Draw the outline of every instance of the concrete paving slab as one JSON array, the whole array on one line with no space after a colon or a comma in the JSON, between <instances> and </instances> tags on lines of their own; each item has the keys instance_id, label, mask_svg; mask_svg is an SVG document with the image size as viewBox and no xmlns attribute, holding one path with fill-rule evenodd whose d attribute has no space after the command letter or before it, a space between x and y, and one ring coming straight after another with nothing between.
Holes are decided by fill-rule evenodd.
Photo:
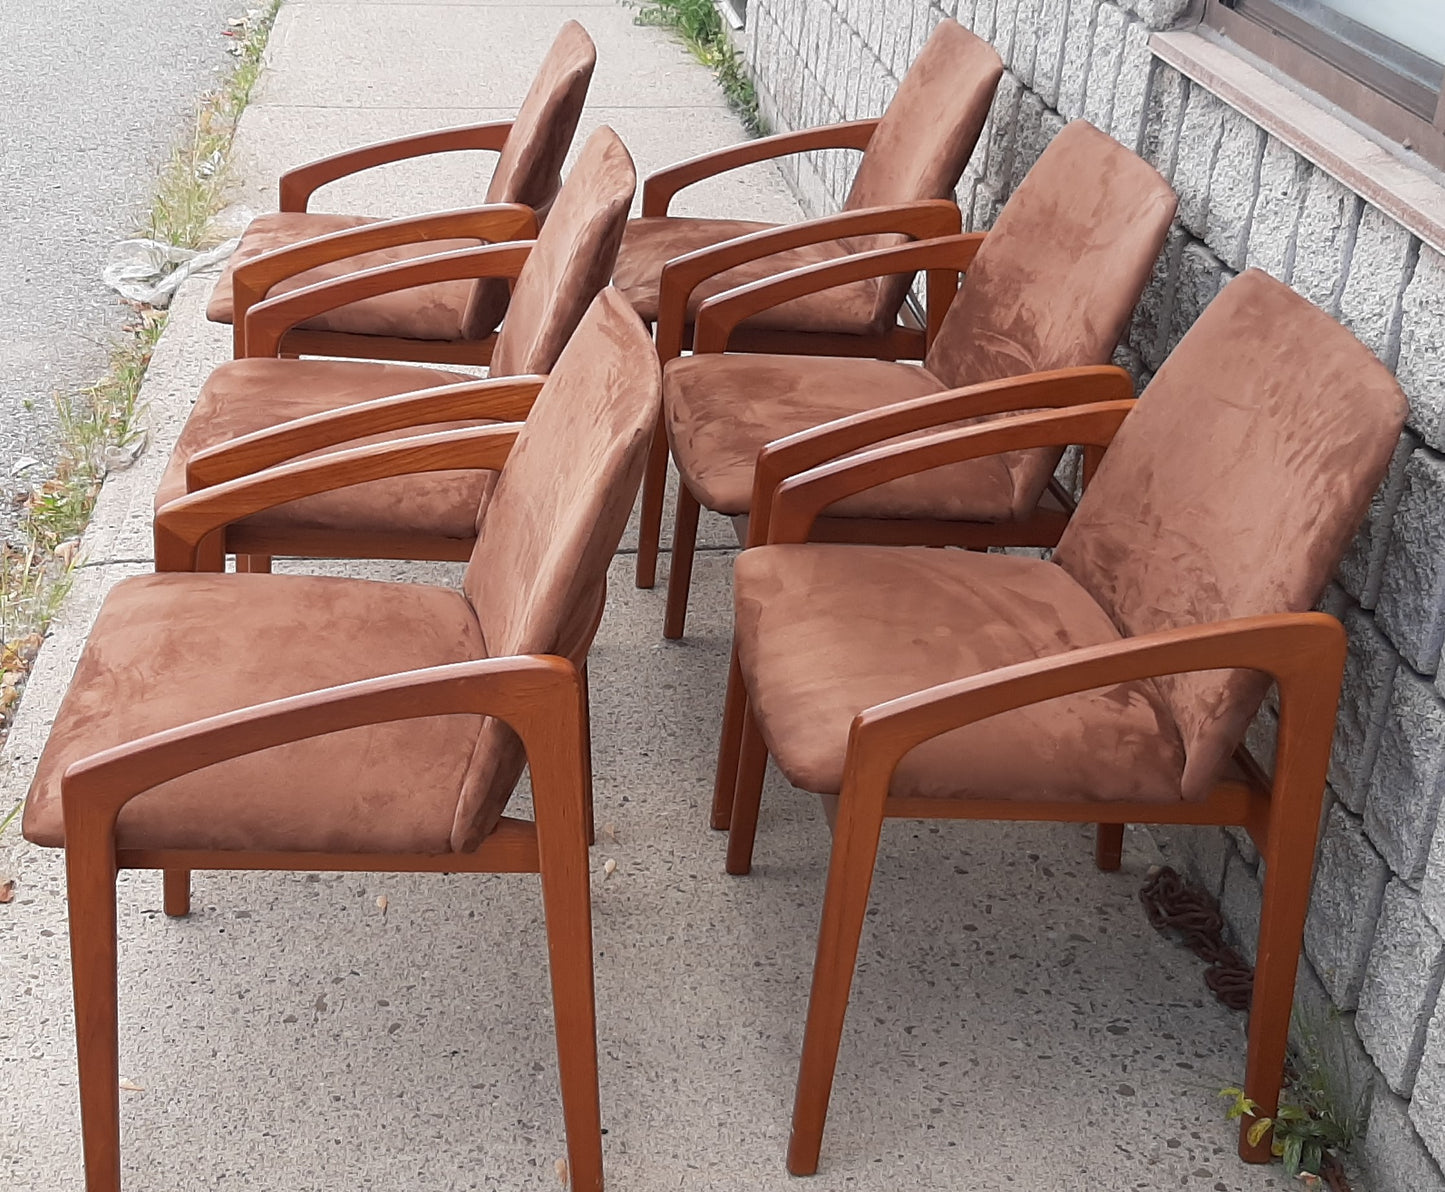
<instances>
[{"instance_id":1,"label":"concrete paving slab","mask_svg":"<svg viewBox=\"0 0 1445 1192\"><path fill-rule=\"evenodd\" d=\"M403 22L384 6L293 3L281 11L268 47L268 74L257 97L260 102L314 106L514 106L520 102L557 27L570 16L581 20L598 45L598 65L589 97L601 106L641 106L670 109L725 109L726 102L708 74L666 30L634 25L635 12L616 4L547 7L542 14L528 5L499 6L408 5ZM316 71L317 62L326 62L324 74Z\"/></svg>"}]
</instances>

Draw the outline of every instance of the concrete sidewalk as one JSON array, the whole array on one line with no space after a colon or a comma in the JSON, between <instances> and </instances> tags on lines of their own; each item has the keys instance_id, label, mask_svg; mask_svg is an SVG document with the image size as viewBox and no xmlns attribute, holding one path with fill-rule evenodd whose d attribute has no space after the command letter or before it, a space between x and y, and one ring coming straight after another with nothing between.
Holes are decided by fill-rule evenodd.
<instances>
[{"instance_id":1,"label":"concrete sidewalk","mask_svg":"<svg viewBox=\"0 0 1445 1192\"><path fill-rule=\"evenodd\" d=\"M179 922L161 916L158 875L123 876L120 895L121 1072L143 1090L123 1094L128 1189L478 1189L558 1186L553 1163L563 1152L538 883L527 877L197 874L194 915ZM1153 851L1144 833L1130 833L1123 873L1095 872L1089 830L1072 825L890 824L885 835L819 1175L808 1189L1210 1189L1225 1192L1285 1187L1282 1171L1242 1166L1217 1091L1243 1075L1243 1022L1206 995L1197 963L1148 929L1135 895ZM818 806L771 777L752 877L725 876L722 838L705 827L730 625L728 526L707 522L686 641L661 640L663 589L635 591L626 547L614 567L611 604L591 657L599 822L609 825L593 854L601 1077L609 1186L617 1190L799 1188L782 1166L829 840ZM599 65L581 135L605 121L626 139L642 172L742 136L709 75L663 32L633 26L631 11L610 3L346 3L288 0L274 30L267 73L237 137L248 205L270 207L280 169L364 140L510 113L561 19L577 16L598 41ZM19 878L15 901L0 912L0 1188L44 1192L81 1186L62 858L26 847L12 830L0 846L0 870ZM73 593L37 666L5 757L0 810L23 795L54 709L101 597L118 578L149 570L151 495L172 441L206 372L227 355L230 331L204 322L205 279L183 290L146 382L153 445L137 466L107 482ZM320 194L327 208L392 213L466 205L486 180L460 155L423 166L388 167ZM783 220L798 213L777 172L765 166L686 193L684 207ZM294 569L454 583L453 566L326 564Z\"/></svg>"}]
</instances>

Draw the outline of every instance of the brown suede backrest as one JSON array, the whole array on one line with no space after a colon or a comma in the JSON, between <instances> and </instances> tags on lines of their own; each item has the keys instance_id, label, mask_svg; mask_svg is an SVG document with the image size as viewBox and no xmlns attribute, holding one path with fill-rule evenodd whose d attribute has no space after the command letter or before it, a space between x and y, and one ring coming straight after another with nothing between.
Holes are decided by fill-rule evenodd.
<instances>
[{"instance_id":1,"label":"brown suede backrest","mask_svg":"<svg viewBox=\"0 0 1445 1192\"><path fill-rule=\"evenodd\" d=\"M585 29L575 20L567 20L560 29L515 116L486 192L485 204L518 203L535 208L541 221L558 191L562 166L575 134L596 63L596 47ZM480 279L474 287L463 322L463 334L470 339L482 339L496 329L508 307L508 285L504 279Z\"/></svg>"},{"instance_id":2,"label":"brown suede backrest","mask_svg":"<svg viewBox=\"0 0 1445 1192\"><path fill-rule=\"evenodd\" d=\"M586 657L609 565L630 515L660 405L661 369L648 331L619 292L609 287L596 298L552 371L521 432L492 495L464 580L464 589L478 615L489 656L561 652L579 663ZM457 850L472 848L494 827L526 762L519 739L505 725L489 719L483 725L459 801L451 840Z\"/></svg>"},{"instance_id":3,"label":"brown suede backrest","mask_svg":"<svg viewBox=\"0 0 1445 1192\"><path fill-rule=\"evenodd\" d=\"M1253 269L1230 283L1193 326L1158 373L1117 435L1057 548L1053 559L1091 593L1125 635L1260 614L1307 611L1315 605L1356 530L1387 468L1407 414L1406 400L1388 369L1341 325L1270 276ZM1182 792L1187 799L1202 799L1257 710L1269 681L1254 671L1210 671L1156 679L1187 750Z\"/></svg>"},{"instance_id":4,"label":"brown suede backrest","mask_svg":"<svg viewBox=\"0 0 1445 1192\"><path fill-rule=\"evenodd\" d=\"M978 140L1004 68L995 49L955 20L946 18L938 25L903 78L861 160L843 210L853 210L926 199L950 199ZM874 320L884 327L895 319L907 292L908 277L898 276L882 280ZM876 238L850 240L856 251L883 246Z\"/></svg>"},{"instance_id":5,"label":"brown suede backrest","mask_svg":"<svg viewBox=\"0 0 1445 1192\"><path fill-rule=\"evenodd\" d=\"M611 276L637 183L633 160L615 131L604 125L593 132L557 197L551 213L519 275L491 358L490 375L501 376L550 372L585 312Z\"/></svg>"},{"instance_id":6,"label":"brown suede backrest","mask_svg":"<svg viewBox=\"0 0 1445 1192\"><path fill-rule=\"evenodd\" d=\"M952 388L1053 368L1108 363L1148 279L1178 202L1167 182L1142 159L1084 121L1074 121L1061 130L1011 196L978 253L928 355L927 367ZM1061 455L1057 450L1014 453L1006 458L1013 484L1013 513L1019 518L1033 511Z\"/></svg>"}]
</instances>

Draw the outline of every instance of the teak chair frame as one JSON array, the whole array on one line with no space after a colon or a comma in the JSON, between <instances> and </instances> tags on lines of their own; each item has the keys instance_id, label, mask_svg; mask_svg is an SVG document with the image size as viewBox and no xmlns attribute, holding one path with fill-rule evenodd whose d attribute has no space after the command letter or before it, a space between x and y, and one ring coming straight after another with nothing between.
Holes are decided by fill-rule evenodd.
<instances>
[{"instance_id":1,"label":"teak chair frame","mask_svg":"<svg viewBox=\"0 0 1445 1192\"><path fill-rule=\"evenodd\" d=\"M815 1173L884 817L1089 822L1099 824L1095 863L1105 871L1119 868L1124 825L1131 822L1241 826L1250 832L1266 867L1243 1090L1257 1108L1240 1122L1238 1152L1249 1163L1269 1162L1272 1137L1267 1129L1255 1142L1248 1137L1256 1121L1275 1115L1282 1082L1294 985L1310 891L1314 851L1290 840L1291 828L1317 828L1344 664L1346 640L1340 622L1322 613L1282 613L1176 628L1032 660L922 690L860 711L849 728L787 1159L792 1174ZM1174 803L901 798L889 794L894 769L910 750L933 737L1009 710L1101 687L1187 671L1253 669L1273 678L1280 696L1280 725L1272 778L1241 749L1232 768L1201 801ZM1001 452L1076 444L1105 450L1134 402L1106 400L1066 410L1024 414L864 450L784 479L771 491L766 542L805 543L821 510L845 496L927 468ZM730 669L714 800L714 819L729 822L727 871L749 873L768 751L752 713L735 646Z\"/></svg>"},{"instance_id":2,"label":"teak chair frame","mask_svg":"<svg viewBox=\"0 0 1445 1192\"><path fill-rule=\"evenodd\" d=\"M71 764L62 778L62 789L86 1192L120 1192L117 876L121 869L162 869L165 873L165 912L175 917L189 912L188 873L193 869L372 872L533 872L541 874L569 1167L573 1186L595 1192L603 1187L590 910L589 873L583 789L585 757L581 680L571 662L555 656L522 656L471 661L375 678L248 707L147 736ZM378 723L454 714L498 717L519 733L532 771L535 821L505 818L474 852L439 854L345 854L117 848L116 818L129 800L162 783L238 756L325 734Z\"/></svg>"},{"instance_id":3,"label":"teak chair frame","mask_svg":"<svg viewBox=\"0 0 1445 1192\"><path fill-rule=\"evenodd\" d=\"M674 258L662 268L656 341L662 364L680 356L696 338L686 310L693 291L710 278L745 263L810 244L857 236L900 234L920 242L959 234L963 219L954 201L940 199L861 209L756 232ZM928 329L896 323L880 337L736 327L748 314L739 314L720 348L744 352L896 359L922 358L931 340ZM660 413L643 480L635 586L649 589L655 582L669 453L664 421ZM776 278L731 290L704 303L698 314L723 299L809 270L787 271ZM881 273L842 277L832 285L905 270L901 267ZM750 315L787 300L761 303ZM845 265L842 261L808 268L815 269Z\"/></svg>"},{"instance_id":4,"label":"teak chair frame","mask_svg":"<svg viewBox=\"0 0 1445 1192\"><path fill-rule=\"evenodd\" d=\"M278 283L322 265L380 249L444 240L475 239L496 243L534 239L538 230L538 218L533 209L520 204L497 204L483 207L388 220L322 235L264 253L238 266L232 274L233 316L233 355L237 358L259 354L305 355L477 365L489 364L495 344L495 333L478 339L429 340L288 327L281 345L259 352L249 349L250 315ZM322 284L342 284L378 270L368 268ZM340 306L372 294L357 294L334 304ZM323 307L304 316L298 322L335 307ZM430 280L463 280L455 277L438 277ZM317 288L311 285L286 297Z\"/></svg>"},{"instance_id":5,"label":"teak chair frame","mask_svg":"<svg viewBox=\"0 0 1445 1192\"><path fill-rule=\"evenodd\" d=\"M545 379L537 375L467 381L366 401L282 423L199 451L187 466L187 493L194 493L311 452L339 446L368 435L467 419L524 420ZM365 270L262 301L249 309L245 318L246 356L253 358L280 355L295 324L358 299L439 281L491 277L517 278L535 242L527 241L484 245ZM466 561L475 542L475 535L464 537L367 531L262 529L251 525L218 526L220 553L237 555L239 569L269 572L273 556ZM155 511L156 533L160 534L179 498Z\"/></svg>"},{"instance_id":6,"label":"teak chair frame","mask_svg":"<svg viewBox=\"0 0 1445 1192\"><path fill-rule=\"evenodd\" d=\"M372 480L453 469L501 471L523 423L516 421L421 434L329 452L309 459L280 461L259 470L232 468L234 474L169 503L157 512L154 527L155 571L225 571L225 556L239 548L238 569L259 572L270 571L271 555L245 555L247 539L234 540L235 522L278 505ZM334 427L326 414L274 428L279 439L316 432L319 446L356 437L347 426L365 423L375 432L455 419L456 409L529 410L544 378L500 378L402 395L342 409ZM332 549L336 557L426 558L408 547L411 538L357 534L350 545L376 547L376 554L346 555L329 532L288 537L292 546L309 542ZM588 748L584 753L583 795L589 844L595 842L587 665L580 667ZM592 631L602 616L604 593L598 593ZM257 537L257 544L271 550L275 540ZM166 880L179 886L185 876L177 872ZM455 555L438 553L430 558L455 559ZM379 553L391 545L394 554Z\"/></svg>"},{"instance_id":7,"label":"teak chair frame","mask_svg":"<svg viewBox=\"0 0 1445 1192\"><path fill-rule=\"evenodd\" d=\"M728 352L739 323L757 313L807 293L815 293L863 278L925 271L927 307L924 350L931 348L971 263L984 242L985 233L966 233L863 253L844 260L805 267L711 297L699 309L693 354L699 356ZM824 424L818 437L807 431L770 444L759 455L759 467L803 459L795 454L806 441L807 467L873 442L873 416L895 408L904 413L902 433L934 426L949 418L964 419L1022 410L1133 397L1133 383L1127 372L1111 365L1028 375L1020 388L1009 380L949 390ZM813 540L904 545L959 546L982 550L994 546L1055 546L1066 525L1073 501L1060 485L1053 482L1028 517L997 522L910 518L820 517L813 527ZM678 488L663 636L678 639L684 634L701 503L682 480ZM763 493L770 497L771 487L754 488L754 507ZM916 426L911 419L916 411L930 412ZM784 442L791 446L781 457L772 450ZM749 532L748 542L755 546L766 540Z\"/></svg>"},{"instance_id":8,"label":"teak chair frame","mask_svg":"<svg viewBox=\"0 0 1445 1192\"><path fill-rule=\"evenodd\" d=\"M326 184L378 166L447 152L478 151L502 152L514 124L513 120L500 120L411 134L361 146L311 161L280 174L278 188L279 210L284 213L305 213L314 192Z\"/></svg>"},{"instance_id":9,"label":"teak chair frame","mask_svg":"<svg viewBox=\"0 0 1445 1192\"><path fill-rule=\"evenodd\" d=\"M224 570L224 555L233 552L232 523L280 504L364 482L417 473L458 469L500 471L522 424L508 422L434 432L329 452L312 458L283 463L212 484L171 501L155 514L154 531L155 559L157 571ZM512 378L455 387L464 390L462 402L475 395L475 408L485 408L495 386L499 404L540 385L531 377L514 386ZM407 424L445 420L424 410L406 412ZM407 554L339 557L397 557L414 559L428 557L411 551ZM438 392L434 390L400 396L408 400ZM361 410L361 417L376 418L372 409ZM356 406L341 411L349 416Z\"/></svg>"}]
</instances>

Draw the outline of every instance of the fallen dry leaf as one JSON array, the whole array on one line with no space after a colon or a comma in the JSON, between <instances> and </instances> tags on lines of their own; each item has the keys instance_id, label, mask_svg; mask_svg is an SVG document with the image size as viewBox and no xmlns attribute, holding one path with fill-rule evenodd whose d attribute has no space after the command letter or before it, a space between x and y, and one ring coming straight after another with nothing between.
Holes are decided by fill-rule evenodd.
<instances>
[{"instance_id":1,"label":"fallen dry leaf","mask_svg":"<svg viewBox=\"0 0 1445 1192\"><path fill-rule=\"evenodd\" d=\"M377 896L376 905L384 917L387 911L389 903L385 895Z\"/></svg>"},{"instance_id":2,"label":"fallen dry leaf","mask_svg":"<svg viewBox=\"0 0 1445 1192\"><path fill-rule=\"evenodd\" d=\"M137 1092L144 1091L144 1087L137 1083L126 1077L121 1077L119 1083L119 1087L122 1091L133 1092Z\"/></svg>"},{"instance_id":3,"label":"fallen dry leaf","mask_svg":"<svg viewBox=\"0 0 1445 1192\"><path fill-rule=\"evenodd\" d=\"M567 1161L563 1158L559 1158L554 1162L554 1167L560 1183L564 1188L568 1185L569 1177Z\"/></svg>"},{"instance_id":4,"label":"fallen dry leaf","mask_svg":"<svg viewBox=\"0 0 1445 1192\"><path fill-rule=\"evenodd\" d=\"M9 904L13 899L14 895L15 883L13 879L0 882L0 904Z\"/></svg>"},{"instance_id":5,"label":"fallen dry leaf","mask_svg":"<svg viewBox=\"0 0 1445 1192\"><path fill-rule=\"evenodd\" d=\"M620 843L614 823L608 822L603 826L603 834L614 843Z\"/></svg>"},{"instance_id":6,"label":"fallen dry leaf","mask_svg":"<svg viewBox=\"0 0 1445 1192\"><path fill-rule=\"evenodd\" d=\"M617 862L612 858L608 858L605 862L603 868L604 876L604 880L612 875L617 870Z\"/></svg>"}]
</instances>

